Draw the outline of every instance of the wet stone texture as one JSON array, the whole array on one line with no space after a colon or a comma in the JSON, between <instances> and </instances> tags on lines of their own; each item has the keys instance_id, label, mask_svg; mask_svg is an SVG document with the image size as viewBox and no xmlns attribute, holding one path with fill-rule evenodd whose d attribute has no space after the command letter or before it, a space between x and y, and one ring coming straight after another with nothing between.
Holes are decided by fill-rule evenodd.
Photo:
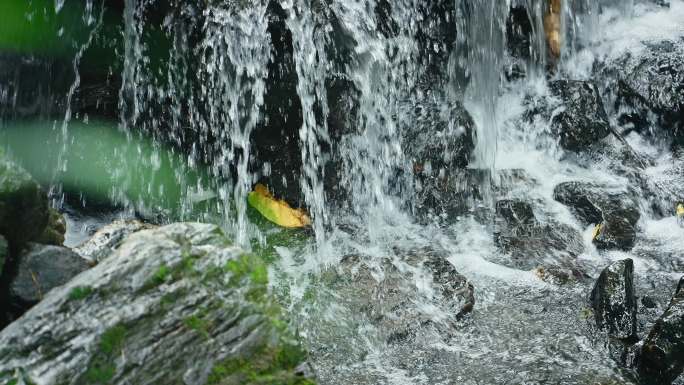
<instances>
[{"instance_id":1,"label":"wet stone texture","mask_svg":"<svg viewBox=\"0 0 684 385\"><path fill-rule=\"evenodd\" d=\"M529 203L518 200L499 200L496 204L496 212L494 240L499 249L510 256L511 260L501 261L504 265L525 270L530 270L543 267L545 276L561 269L575 270L575 259L584 249L580 234L569 226L556 222L543 223L536 219L532 207Z\"/></svg>"},{"instance_id":2,"label":"wet stone texture","mask_svg":"<svg viewBox=\"0 0 684 385\"><path fill-rule=\"evenodd\" d=\"M642 384L667 385L672 384L684 370L684 277L679 283L666 311L657 321L643 343L637 358L637 368Z\"/></svg>"},{"instance_id":3,"label":"wet stone texture","mask_svg":"<svg viewBox=\"0 0 684 385\"><path fill-rule=\"evenodd\" d=\"M590 296L592 306L597 327L605 332L612 338L628 341L636 339L637 321L637 302L634 290L634 266L631 258L613 263L604 269L596 282Z\"/></svg>"},{"instance_id":4,"label":"wet stone texture","mask_svg":"<svg viewBox=\"0 0 684 385\"><path fill-rule=\"evenodd\" d=\"M211 384L313 384L295 370L305 359L305 355L268 292L268 274L265 266L258 258L233 247L216 225L195 224L171 224L158 229L142 231L130 236L113 254L93 268L82 273L65 285L55 289L20 319L0 332L0 379L22 378L37 384Z\"/></svg>"},{"instance_id":5,"label":"wet stone texture","mask_svg":"<svg viewBox=\"0 0 684 385\"><path fill-rule=\"evenodd\" d=\"M32 305L38 302L52 289L67 283L73 277L90 267L86 260L68 248L63 247L31 243L20 255L17 272L10 284L10 299L25 305Z\"/></svg>"},{"instance_id":6,"label":"wet stone texture","mask_svg":"<svg viewBox=\"0 0 684 385\"><path fill-rule=\"evenodd\" d=\"M421 249L400 253L399 259L384 258L380 261L353 255L344 258L338 268L331 268L322 274L323 288L320 295L324 297L326 292L331 292L340 299L353 314L353 318L361 317L367 319L384 337L385 343L398 344L409 342L422 330L432 326L445 333L453 329L455 323L472 311L475 304L475 294L473 285L463 276L439 253L433 250ZM417 302L426 304L425 308L417 307Z\"/></svg>"},{"instance_id":7,"label":"wet stone texture","mask_svg":"<svg viewBox=\"0 0 684 385\"><path fill-rule=\"evenodd\" d=\"M550 83L551 94L560 98L562 107L552 118L551 127L559 137L559 143L562 148L569 151L580 152L585 150L610 134L610 128L608 118L604 108L602 100L597 88L592 82L565 80L559 80Z\"/></svg>"},{"instance_id":8,"label":"wet stone texture","mask_svg":"<svg viewBox=\"0 0 684 385\"><path fill-rule=\"evenodd\" d=\"M612 90L616 95L616 107L621 111L620 120L622 124L646 134L654 134L661 136L653 127L652 123L656 123L665 135L679 144L684 143L684 41L680 40L666 40L654 43L644 43L643 50L636 55L626 54L606 66L605 72L613 75L617 79L612 84Z\"/></svg>"},{"instance_id":9,"label":"wet stone texture","mask_svg":"<svg viewBox=\"0 0 684 385\"><path fill-rule=\"evenodd\" d=\"M594 242L599 249L617 249L630 250L634 245L636 238L636 226L640 216L639 206L635 198L635 194L621 189L614 189L607 186L601 186L591 183L579 182L575 181L562 183L554 188L554 199L570 208L577 218L585 225L601 225L600 232Z\"/></svg>"}]
</instances>

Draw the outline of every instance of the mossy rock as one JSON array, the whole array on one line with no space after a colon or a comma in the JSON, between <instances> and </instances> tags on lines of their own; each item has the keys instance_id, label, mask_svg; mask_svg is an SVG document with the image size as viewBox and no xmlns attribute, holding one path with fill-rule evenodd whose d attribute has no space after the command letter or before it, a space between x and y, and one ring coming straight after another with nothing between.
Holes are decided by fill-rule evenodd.
<instances>
[{"instance_id":1,"label":"mossy rock","mask_svg":"<svg viewBox=\"0 0 684 385\"><path fill-rule=\"evenodd\" d=\"M41 235L48 222L48 197L35 180L21 167L0 155L0 234L4 235L11 246L18 246Z\"/></svg>"},{"instance_id":2,"label":"mossy rock","mask_svg":"<svg viewBox=\"0 0 684 385\"><path fill-rule=\"evenodd\" d=\"M12 324L0 333L0 372L11 372L20 366L36 383L109 384L153 383L168 384L312 384L311 380L298 373L298 369L306 360L307 355L268 289L268 269L260 258L234 246L215 225L183 223L141 231L130 236L108 257L64 286L50 292L47 297L23 316L22 322ZM50 330L49 335L33 332L37 330Z\"/></svg>"},{"instance_id":3,"label":"mossy rock","mask_svg":"<svg viewBox=\"0 0 684 385\"><path fill-rule=\"evenodd\" d=\"M50 207L49 212L49 217L47 226L43 232L36 241L39 243L51 245L60 246L64 244L66 231L66 221L63 215L58 211Z\"/></svg>"}]
</instances>

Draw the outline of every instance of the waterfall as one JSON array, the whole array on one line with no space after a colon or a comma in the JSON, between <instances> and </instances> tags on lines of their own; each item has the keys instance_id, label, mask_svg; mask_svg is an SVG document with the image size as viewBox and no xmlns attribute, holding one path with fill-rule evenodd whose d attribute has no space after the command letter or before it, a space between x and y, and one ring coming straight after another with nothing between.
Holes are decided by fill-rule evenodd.
<instances>
[{"instance_id":1,"label":"waterfall","mask_svg":"<svg viewBox=\"0 0 684 385\"><path fill-rule=\"evenodd\" d=\"M495 161L497 150L499 121L497 104L500 92L504 53L506 45L505 34L505 26L511 1L468 0L470 1L457 1L459 31L465 31L459 35L459 43L461 51L457 53L461 58L461 62L470 80L465 93L465 102L467 107L476 121L475 166L488 172L491 178L496 178L496 168Z\"/></svg>"},{"instance_id":2,"label":"waterfall","mask_svg":"<svg viewBox=\"0 0 684 385\"><path fill-rule=\"evenodd\" d=\"M331 145L327 125L328 113L327 93L325 81L329 63L325 51L328 27L320 12L315 12L317 7L314 1L298 0L283 4L289 14L287 25L292 34L295 65L298 79L297 90L302 107L303 123L299 131L302 162L302 175L299 181L312 219L317 245L321 246L325 239L325 227L329 220L323 183L324 161L321 144Z\"/></svg>"}]
</instances>

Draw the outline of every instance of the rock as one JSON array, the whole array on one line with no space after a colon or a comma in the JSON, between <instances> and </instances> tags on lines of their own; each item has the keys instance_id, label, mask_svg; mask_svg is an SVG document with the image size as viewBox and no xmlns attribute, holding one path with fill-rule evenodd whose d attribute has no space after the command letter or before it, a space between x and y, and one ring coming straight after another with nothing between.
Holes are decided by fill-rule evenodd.
<instances>
[{"instance_id":1,"label":"rock","mask_svg":"<svg viewBox=\"0 0 684 385\"><path fill-rule=\"evenodd\" d=\"M552 117L551 127L555 134L559 136L559 144L563 149L574 152L582 152L610 134L610 126L599 91L593 83L585 81L563 80L550 82L549 86L552 94L561 99L561 109Z\"/></svg>"},{"instance_id":2,"label":"rock","mask_svg":"<svg viewBox=\"0 0 684 385\"><path fill-rule=\"evenodd\" d=\"M642 384L663 385L671 385L684 370L684 323L684 278L679 281L678 286L667 309L657 321L643 343L637 359L637 370Z\"/></svg>"},{"instance_id":3,"label":"rock","mask_svg":"<svg viewBox=\"0 0 684 385\"><path fill-rule=\"evenodd\" d=\"M36 240L37 243L60 246L64 244L66 231L66 221L63 215L58 211L50 207L49 212L49 217L47 226L43 232Z\"/></svg>"},{"instance_id":4,"label":"rock","mask_svg":"<svg viewBox=\"0 0 684 385\"><path fill-rule=\"evenodd\" d=\"M595 241L597 247L605 249L615 248L629 250L633 247L636 237L636 232L635 228L640 216L639 206L634 194L627 191L597 185L592 183L578 182L563 182L554 188L554 199L570 208L577 217L585 224L601 224L601 230Z\"/></svg>"},{"instance_id":5,"label":"rock","mask_svg":"<svg viewBox=\"0 0 684 385\"><path fill-rule=\"evenodd\" d=\"M634 291L633 274L633 261L629 258L611 264L602 271L591 292L590 299L594 314L596 324L598 328L608 333L610 337L620 340L630 341L636 339L637 317L637 302Z\"/></svg>"},{"instance_id":6,"label":"rock","mask_svg":"<svg viewBox=\"0 0 684 385\"><path fill-rule=\"evenodd\" d=\"M12 247L18 247L24 243L38 237L46 227L48 220L48 201L47 196L29 174L19 166L0 156L0 232L6 239Z\"/></svg>"},{"instance_id":7,"label":"rock","mask_svg":"<svg viewBox=\"0 0 684 385\"><path fill-rule=\"evenodd\" d=\"M411 339L421 329L433 325L446 333L452 328L454 323L472 311L475 302L473 286L441 255L433 250L421 249L401 253L396 259L384 258L380 260L368 259L355 255L344 258L339 267L329 269L322 274L322 285L326 288L320 292L329 291L344 304L350 313L351 318L364 317L384 336L386 343L399 343ZM443 315L444 319L435 318L437 313ZM415 306L416 303L426 304L424 307Z\"/></svg>"},{"instance_id":8,"label":"rock","mask_svg":"<svg viewBox=\"0 0 684 385\"><path fill-rule=\"evenodd\" d=\"M474 148L474 123L471 116L460 103L455 102L446 108L438 103L425 102L417 106L414 112L416 120L411 120L411 125L404 130L403 147L407 158L411 160L415 170L418 174L426 176L441 177L452 170L465 168L469 162L471 153Z\"/></svg>"},{"instance_id":9,"label":"rock","mask_svg":"<svg viewBox=\"0 0 684 385\"><path fill-rule=\"evenodd\" d=\"M25 306L30 306L38 302L52 289L65 284L75 276L90 267L88 263L76 253L67 248L63 247L30 243L27 249L20 255L18 269L10 284L10 299Z\"/></svg>"},{"instance_id":10,"label":"rock","mask_svg":"<svg viewBox=\"0 0 684 385\"><path fill-rule=\"evenodd\" d=\"M116 249L117 249L126 237L131 234L142 230L155 228L155 226L150 224L144 223L138 220L117 220L99 229L89 240L74 248L74 251L87 260L93 263L98 262L107 257Z\"/></svg>"},{"instance_id":11,"label":"rock","mask_svg":"<svg viewBox=\"0 0 684 385\"><path fill-rule=\"evenodd\" d=\"M616 249L628 251L632 249L636 241L636 230L625 218L615 218L613 219L608 219L601 224L597 234L593 241L594 245L599 249Z\"/></svg>"},{"instance_id":12,"label":"rock","mask_svg":"<svg viewBox=\"0 0 684 385\"><path fill-rule=\"evenodd\" d=\"M548 270L554 270L558 268L571 269L575 267L574 259L583 251L583 245L580 234L569 226L556 222L542 223L537 220L530 204L519 200L499 200L496 204L496 212L494 236L495 243L502 252L510 256L510 260L496 261L511 267L527 270L544 267Z\"/></svg>"},{"instance_id":13,"label":"rock","mask_svg":"<svg viewBox=\"0 0 684 385\"><path fill-rule=\"evenodd\" d=\"M660 127L668 137L673 139L680 144L684 143L684 79L684 40L674 41L666 40L655 43L643 43L643 48L626 54L606 66L604 72L614 77L615 81L611 83L613 88L612 92L617 95L615 110L620 112L619 120L624 124L630 124L637 130L643 133L655 133L653 123Z\"/></svg>"},{"instance_id":14,"label":"rock","mask_svg":"<svg viewBox=\"0 0 684 385\"><path fill-rule=\"evenodd\" d=\"M313 382L297 374L296 369L306 358L268 291L268 272L261 260L233 246L216 225L182 223L139 232L130 236L111 257L73 279L68 284L54 290L20 319L0 332L0 373L24 373L30 381L40 384L70 383L77 384L251 384L264 383L305 385Z\"/></svg>"},{"instance_id":15,"label":"rock","mask_svg":"<svg viewBox=\"0 0 684 385\"><path fill-rule=\"evenodd\" d=\"M534 30L527 7L519 5L517 6L511 6L506 24L507 48L510 55L518 59L529 60L532 55L531 49Z\"/></svg>"},{"instance_id":16,"label":"rock","mask_svg":"<svg viewBox=\"0 0 684 385\"><path fill-rule=\"evenodd\" d=\"M4 265L6 260L8 259L9 253L8 243L4 237L0 235L0 276L2 276L3 270Z\"/></svg>"}]
</instances>

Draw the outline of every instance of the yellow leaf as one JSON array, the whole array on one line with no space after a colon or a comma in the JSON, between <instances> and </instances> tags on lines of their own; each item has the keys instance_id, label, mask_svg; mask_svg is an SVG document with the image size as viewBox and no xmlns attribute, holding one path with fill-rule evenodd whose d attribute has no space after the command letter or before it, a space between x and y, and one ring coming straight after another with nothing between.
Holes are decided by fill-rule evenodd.
<instances>
[{"instance_id":1,"label":"yellow leaf","mask_svg":"<svg viewBox=\"0 0 684 385\"><path fill-rule=\"evenodd\" d=\"M596 225L593 231L592 238L592 240L596 240L596 238L600 235L601 229L601 224L597 224L599 225Z\"/></svg>"},{"instance_id":2,"label":"yellow leaf","mask_svg":"<svg viewBox=\"0 0 684 385\"><path fill-rule=\"evenodd\" d=\"M253 207L267 219L272 222L280 226L290 228L295 228L304 227L310 225L311 221L304 210L291 208L285 201L275 199L264 185L257 184L254 189L248 196L248 203Z\"/></svg>"},{"instance_id":3,"label":"yellow leaf","mask_svg":"<svg viewBox=\"0 0 684 385\"><path fill-rule=\"evenodd\" d=\"M679 203L676 209L676 215L679 217L684 217L684 203Z\"/></svg>"}]
</instances>

